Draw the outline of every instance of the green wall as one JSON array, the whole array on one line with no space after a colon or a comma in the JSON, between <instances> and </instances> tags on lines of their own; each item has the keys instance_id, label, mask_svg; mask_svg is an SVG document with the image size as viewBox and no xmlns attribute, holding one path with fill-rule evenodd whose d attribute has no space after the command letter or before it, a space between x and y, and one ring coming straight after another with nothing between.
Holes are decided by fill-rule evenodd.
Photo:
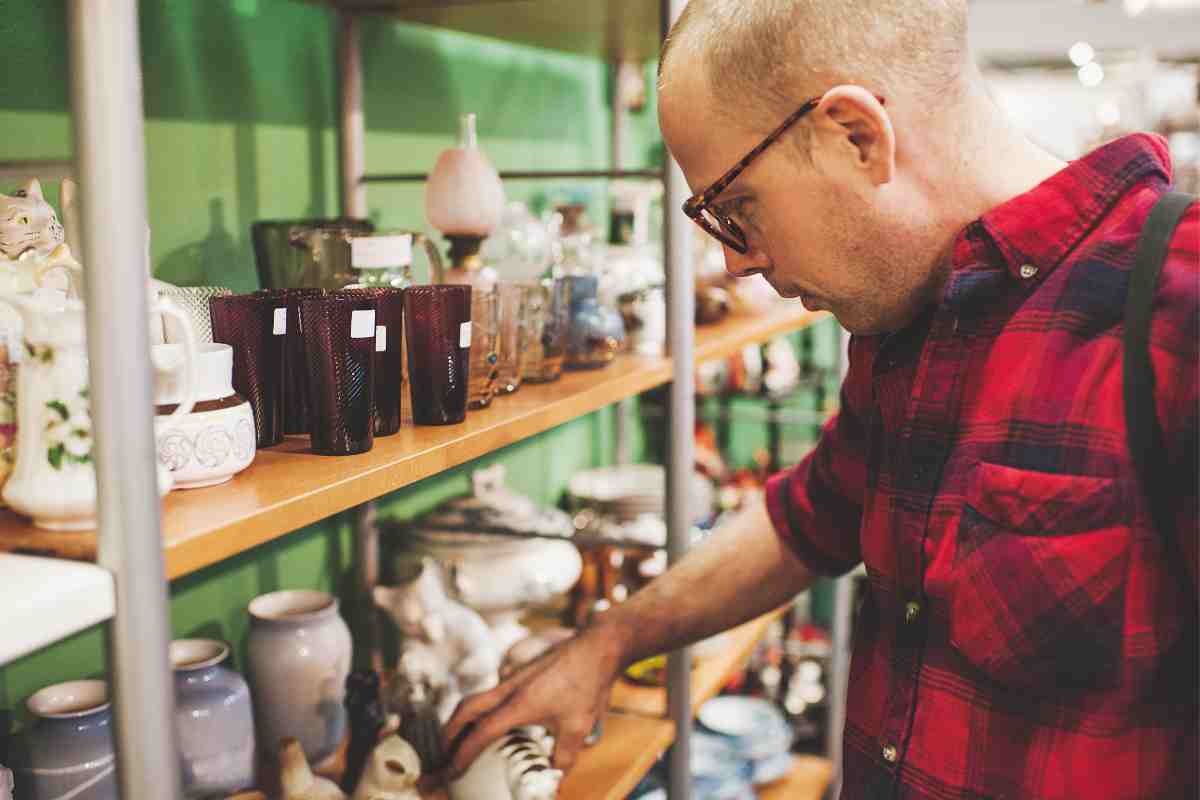
<instances>
[{"instance_id":1,"label":"green wall","mask_svg":"<svg viewBox=\"0 0 1200 800\"><path fill-rule=\"evenodd\" d=\"M155 275L180 284L224 284L243 291L257 286L247 230L255 219L332 215L338 211L332 14L317 5L289 0L143 0L140 20L146 119L147 173ZM372 171L410 172L427 170L439 150L453 142L459 113L478 112L480 142L500 169L607 167L611 84L606 66L596 61L371 17L363 26L368 168ZM333 518L171 584L172 623L175 634L215 636L234 642L236 657L246 634L245 604L258 593L286 587L312 587L343 593L353 572L349 514ZM64 18L60 1L0 0L0 159L67 158L71 153ZM408 519L467 489L469 470L481 464L503 461L515 488L548 502L558 500L567 476L578 468L612 462L615 409L606 409L381 499L383 513ZM104 673L104 631L96 627L0 670L0 707L17 708L33 690L57 681ZM369 193L370 214L379 225L423 228L421 185L373 186ZM603 219L604 183L560 183L513 182L506 186L509 195L540 207L566 197L590 197L596 222ZM630 119L625 167L649 167L660 151L653 103ZM761 429L738 425L739 464L756 448ZM105 265L87 265L96 274Z\"/></svg>"},{"instance_id":2,"label":"green wall","mask_svg":"<svg viewBox=\"0 0 1200 800\"><path fill-rule=\"evenodd\" d=\"M291 0L143 0L140 18L146 121L147 175L155 275L181 284L225 284L243 290L257 287L248 233L253 219L337 214L338 209L333 14L318 6ZM439 150L453 143L460 112L478 112L480 141L499 168L601 168L609 158L609 81L607 67L597 61L370 17L363 24L368 167L374 171L427 171ZM352 573L350 518L346 513L171 584L172 624L177 635L212 634L240 645L246 633L245 604L261 591L302 586L343 592ZM0 159L67 158L72 152L62 2L0 1ZM614 409L607 409L381 499L384 514L408 518L468 489L470 469L499 460L507 464L510 484L544 501L556 501L571 471L612 461ZM96 627L0 670L0 707L17 707L30 692L55 681L104 673L104 636ZM381 225L424 228L421 186L375 186L369 192L370 215ZM599 222L605 187L601 182L569 185L526 182L507 185L509 196L539 205L582 191L594 199ZM633 116L628 132L632 167L646 166L657 137L653 107Z\"/></svg>"}]
</instances>

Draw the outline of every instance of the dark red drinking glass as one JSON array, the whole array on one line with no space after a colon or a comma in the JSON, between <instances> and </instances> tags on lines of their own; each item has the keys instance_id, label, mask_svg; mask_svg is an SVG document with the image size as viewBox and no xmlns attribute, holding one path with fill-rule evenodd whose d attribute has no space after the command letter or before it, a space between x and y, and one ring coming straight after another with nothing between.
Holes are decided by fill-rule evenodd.
<instances>
[{"instance_id":1,"label":"dark red drinking glass","mask_svg":"<svg viewBox=\"0 0 1200 800\"><path fill-rule=\"evenodd\" d=\"M251 294L211 297L210 302L214 341L231 345L233 349L233 384L235 391L250 402L255 418L257 446L261 448L278 444L283 439L283 414L286 307L280 298L265 294Z\"/></svg>"},{"instance_id":2,"label":"dark red drinking glass","mask_svg":"<svg viewBox=\"0 0 1200 800\"><path fill-rule=\"evenodd\" d=\"M373 445L375 422L374 395L374 362L376 334L376 299L371 295L354 291L336 291L300 299L300 314L309 378L309 417L311 441L314 452L329 455L349 455L369 451Z\"/></svg>"},{"instance_id":3,"label":"dark red drinking glass","mask_svg":"<svg viewBox=\"0 0 1200 800\"><path fill-rule=\"evenodd\" d=\"M404 295L403 289L387 287L356 288L343 290L347 293L358 292L376 298L376 333L374 375L376 418L374 436L387 436L395 434L401 428L402 396L402 383L404 363L402 340Z\"/></svg>"},{"instance_id":4,"label":"dark red drinking glass","mask_svg":"<svg viewBox=\"0 0 1200 800\"><path fill-rule=\"evenodd\" d=\"M308 369L300 316L300 303L304 298L320 296L325 290L314 288L264 289L257 294L271 297L287 307L283 380L283 434L288 435L308 435L310 429L308 411Z\"/></svg>"},{"instance_id":5,"label":"dark red drinking glass","mask_svg":"<svg viewBox=\"0 0 1200 800\"><path fill-rule=\"evenodd\" d=\"M404 308L412 414L415 425L441 425L459 423L465 418L468 393L471 326L471 287L464 285L421 285L405 289Z\"/></svg>"}]
</instances>

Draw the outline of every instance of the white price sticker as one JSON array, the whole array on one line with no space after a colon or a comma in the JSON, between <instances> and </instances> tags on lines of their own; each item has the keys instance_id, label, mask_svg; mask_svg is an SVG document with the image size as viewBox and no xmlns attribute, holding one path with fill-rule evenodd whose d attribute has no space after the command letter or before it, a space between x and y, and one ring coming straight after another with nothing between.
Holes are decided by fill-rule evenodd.
<instances>
[{"instance_id":1,"label":"white price sticker","mask_svg":"<svg viewBox=\"0 0 1200 800\"><path fill-rule=\"evenodd\" d=\"M375 346L376 352L385 352L387 349L387 330L386 326L376 326L376 344Z\"/></svg>"},{"instance_id":2,"label":"white price sticker","mask_svg":"<svg viewBox=\"0 0 1200 800\"><path fill-rule=\"evenodd\" d=\"M375 320L375 310L371 309L361 309L352 311L351 324L351 339L358 339L374 337L376 335Z\"/></svg>"},{"instance_id":3,"label":"white price sticker","mask_svg":"<svg viewBox=\"0 0 1200 800\"><path fill-rule=\"evenodd\" d=\"M273 335L284 335L287 331L287 311L286 307L281 307L274 310L273 323Z\"/></svg>"},{"instance_id":4,"label":"white price sticker","mask_svg":"<svg viewBox=\"0 0 1200 800\"><path fill-rule=\"evenodd\" d=\"M408 265L412 263L412 234L386 235L355 237L351 239L351 267L358 269L374 269Z\"/></svg>"},{"instance_id":5,"label":"white price sticker","mask_svg":"<svg viewBox=\"0 0 1200 800\"><path fill-rule=\"evenodd\" d=\"M460 325L459 340L459 348L466 348L471 345L472 333L472 322L464 322Z\"/></svg>"}]
</instances>

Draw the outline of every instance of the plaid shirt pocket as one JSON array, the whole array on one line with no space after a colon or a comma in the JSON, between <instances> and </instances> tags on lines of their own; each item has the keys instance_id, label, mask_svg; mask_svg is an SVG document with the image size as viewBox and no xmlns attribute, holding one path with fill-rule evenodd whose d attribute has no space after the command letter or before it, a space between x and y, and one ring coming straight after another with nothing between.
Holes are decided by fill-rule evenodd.
<instances>
[{"instance_id":1,"label":"plaid shirt pocket","mask_svg":"<svg viewBox=\"0 0 1200 800\"><path fill-rule=\"evenodd\" d=\"M959 523L950 598L950 636L952 645L972 664L998 683L1015 687L1091 690L1116 686L1121 679L1127 579L1131 555L1130 503L1127 482L1120 479L1046 473L981 462L973 467L967 481L966 502Z\"/></svg>"}]
</instances>

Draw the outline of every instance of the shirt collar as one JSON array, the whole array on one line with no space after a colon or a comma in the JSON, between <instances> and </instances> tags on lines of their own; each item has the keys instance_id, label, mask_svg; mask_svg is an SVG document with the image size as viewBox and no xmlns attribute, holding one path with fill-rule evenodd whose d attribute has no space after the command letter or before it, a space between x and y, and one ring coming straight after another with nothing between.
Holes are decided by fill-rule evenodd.
<instances>
[{"instance_id":1,"label":"shirt collar","mask_svg":"<svg viewBox=\"0 0 1200 800\"><path fill-rule=\"evenodd\" d=\"M1171 165L1166 141L1160 136L1149 134L1131 134L1102 146L1064 168L1032 189L991 210L969 227L965 235L982 234L994 244L1010 274L1023 282L1034 274L1041 280L1066 257L1089 231L1093 230L1120 197L1137 184L1154 178L1168 184L1171 179Z\"/></svg>"}]
</instances>

